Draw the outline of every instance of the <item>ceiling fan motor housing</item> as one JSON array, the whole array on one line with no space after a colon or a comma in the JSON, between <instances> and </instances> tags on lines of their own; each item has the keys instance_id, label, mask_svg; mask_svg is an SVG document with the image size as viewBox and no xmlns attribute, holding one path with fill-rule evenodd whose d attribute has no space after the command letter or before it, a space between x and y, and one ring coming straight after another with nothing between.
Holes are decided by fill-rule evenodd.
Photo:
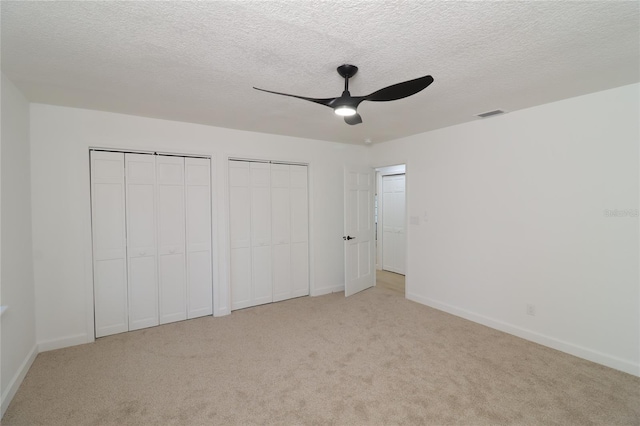
<instances>
[{"instance_id":1,"label":"ceiling fan motor housing","mask_svg":"<svg viewBox=\"0 0 640 426\"><path fill-rule=\"evenodd\" d=\"M358 69L358 67L354 65L347 64L343 64L337 68L338 73L342 76L342 77L347 79L352 77L357 73Z\"/></svg>"}]
</instances>

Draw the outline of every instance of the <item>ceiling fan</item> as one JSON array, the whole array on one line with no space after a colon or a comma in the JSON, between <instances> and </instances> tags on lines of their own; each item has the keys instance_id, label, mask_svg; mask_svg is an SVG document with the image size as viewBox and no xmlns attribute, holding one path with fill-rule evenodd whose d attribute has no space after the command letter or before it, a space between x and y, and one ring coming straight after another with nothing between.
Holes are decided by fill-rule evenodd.
<instances>
[{"instance_id":1,"label":"ceiling fan","mask_svg":"<svg viewBox=\"0 0 640 426\"><path fill-rule=\"evenodd\" d=\"M383 102L401 99L416 94L431 84L435 80L429 75L389 86L372 93L366 96L351 96L348 85L349 79L357 73L358 67L354 65L345 64L338 67L337 71L345 80L344 91L340 97L332 98L312 98L277 92L254 87L254 89L269 93L297 98L327 106L334 109L335 114L343 116L346 123L350 125L354 125L362 123L362 118L357 112L357 108L361 102L366 101Z\"/></svg>"}]
</instances>

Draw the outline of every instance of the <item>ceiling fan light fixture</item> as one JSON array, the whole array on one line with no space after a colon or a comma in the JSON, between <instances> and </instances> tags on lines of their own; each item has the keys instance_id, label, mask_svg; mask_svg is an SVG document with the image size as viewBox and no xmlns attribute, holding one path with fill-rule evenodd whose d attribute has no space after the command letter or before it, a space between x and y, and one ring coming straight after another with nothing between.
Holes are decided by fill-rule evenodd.
<instances>
[{"instance_id":1,"label":"ceiling fan light fixture","mask_svg":"<svg viewBox=\"0 0 640 426\"><path fill-rule=\"evenodd\" d=\"M347 125L356 125L363 122L362 117L357 113L357 109L361 102L365 101L380 102L392 101L405 98L413 95L423 90L435 80L429 75L388 86L365 96L358 96L352 97L349 91L349 79L357 73L359 67L348 64L343 64L337 68L338 73L344 80L344 90L340 97L330 98L313 98L262 89L255 87L253 88L257 90L269 93L296 98L312 102L332 108L335 114L342 117Z\"/></svg>"},{"instance_id":2,"label":"ceiling fan light fixture","mask_svg":"<svg viewBox=\"0 0 640 426\"><path fill-rule=\"evenodd\" d=\"M334 109L335 114L336 114L340 116L352 116L356 114L356 110L354 107L346 105L341 105L343 106L339 106Z\"/></svg>"}]
</instances>

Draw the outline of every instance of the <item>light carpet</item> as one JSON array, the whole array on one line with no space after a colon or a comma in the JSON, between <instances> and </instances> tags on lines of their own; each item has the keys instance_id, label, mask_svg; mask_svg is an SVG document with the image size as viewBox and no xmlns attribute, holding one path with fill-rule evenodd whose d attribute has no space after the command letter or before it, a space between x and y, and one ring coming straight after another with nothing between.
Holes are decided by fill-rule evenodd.
<instances>
[{"instance_id":1,"label":"light carpet","mask_svg":"<svg viewBox=\"0 0 640 426\"><path fill-rule=\"evenodd\" d=\"M271 425L392 425L397 424L456 425L640 425L640 379L515 337L404 299L385 288L372 288L346 299L343 292L319 297L308 297L242 310L220 318L207 317L98 339L92 343L39 354L1 422L5 425Z\"/></svg>"}]
</instances>

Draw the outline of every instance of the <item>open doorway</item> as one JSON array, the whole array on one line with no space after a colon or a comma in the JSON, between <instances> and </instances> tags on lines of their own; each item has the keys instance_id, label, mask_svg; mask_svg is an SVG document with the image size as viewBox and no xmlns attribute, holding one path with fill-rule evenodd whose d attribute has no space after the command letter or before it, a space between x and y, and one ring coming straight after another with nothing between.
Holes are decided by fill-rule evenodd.
<instances>
[{"instance_id":1,"label":"open doorway","mask_svg":"<svg viewBox=\"0 0 640 426\"><path fill-rule=\"evenodd\" d=\"M376 168L376 200L375 211L376 233L376 285L405 295L406 253L406 168L404 164Z\"/></svg>"}]
</instances>

